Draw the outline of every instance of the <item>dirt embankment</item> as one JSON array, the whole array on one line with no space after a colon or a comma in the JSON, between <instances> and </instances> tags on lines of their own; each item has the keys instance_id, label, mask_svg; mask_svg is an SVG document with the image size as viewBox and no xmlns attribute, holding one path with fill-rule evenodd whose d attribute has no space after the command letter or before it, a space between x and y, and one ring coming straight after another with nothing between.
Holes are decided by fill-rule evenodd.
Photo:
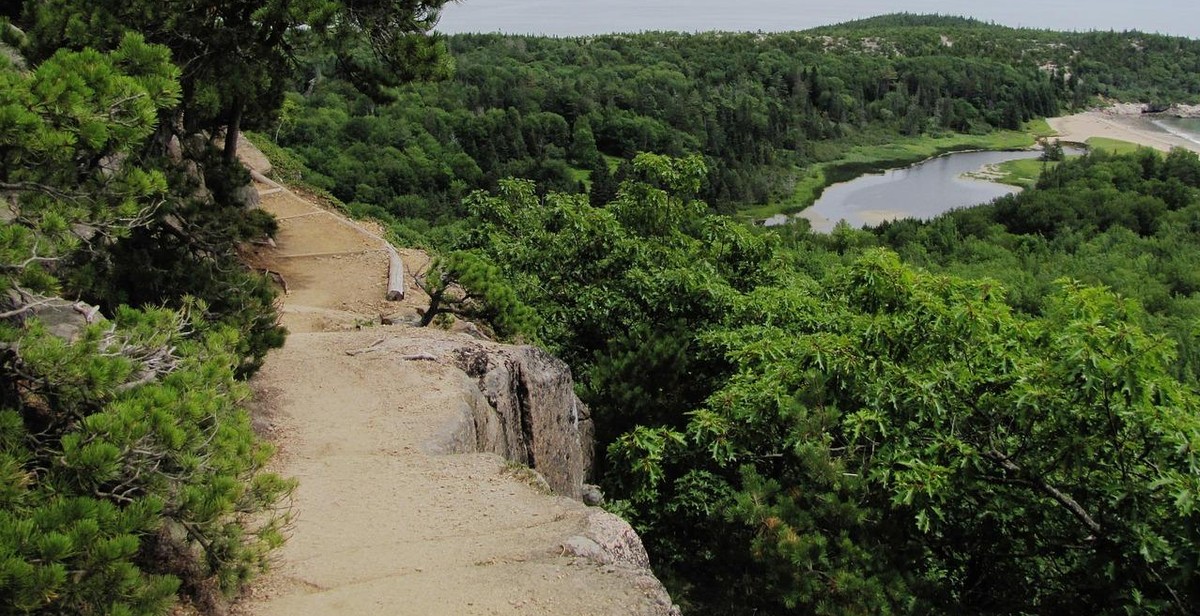
<instances>
[{"instance_id":1,"label":"dirt embankment","mask_svg":"<svg viewBox=\"0 0 1200 616\"><path fill-rule=\"evenodd\" d=\"M281 227L276 249L265 248L252 259L287 282L282 318L291 332L285 347L272 353L253 384L258 394L256 423L279 447L275 470L300 481L294 500L295 524L273 572L251 589L234 612L253 616L294 615L673 614L673 608L659 584L647 571L639 541L622 521L574 500L550 495L535 475L491 453L441 454L448 435L462 432L463 406L479 396L466 372L444 359L447 345L486 345L464 334L398 325L378 326L380 313L413 315L426 298L412 288L404 302L385 302L388 256L376 234L283 188L261 184L263 206L279 218ZM428 263L418 251L401 251L410 272Z\"/></svg>"}]
</instances>

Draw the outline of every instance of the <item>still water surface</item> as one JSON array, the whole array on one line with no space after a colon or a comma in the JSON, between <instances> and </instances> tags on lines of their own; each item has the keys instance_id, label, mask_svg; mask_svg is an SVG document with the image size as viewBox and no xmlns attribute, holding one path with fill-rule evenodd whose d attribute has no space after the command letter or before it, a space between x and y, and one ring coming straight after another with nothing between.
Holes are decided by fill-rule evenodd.
<instances>
[{"instance_id":1,"label":"still water surface","mask_svg":"<svg viewBox=\"0 0 1200 616\"><path fill-rule=\"evenodd\" d=\"M950 210L984 203L1016 191L1015 187L977 179L962 177L964 173L976 171L987 165L1018 159L1037 158L1041 151L990 151L957 153L937 157L909 167L868 175L828 187L816 202L797 216L809 219L814 231L830 232L839 220L844 220L855 228L901 218L929 219ZM772 226L789 223L789 217L781 215L767 220L765 225Z\"/></svg>"}]
</instances>

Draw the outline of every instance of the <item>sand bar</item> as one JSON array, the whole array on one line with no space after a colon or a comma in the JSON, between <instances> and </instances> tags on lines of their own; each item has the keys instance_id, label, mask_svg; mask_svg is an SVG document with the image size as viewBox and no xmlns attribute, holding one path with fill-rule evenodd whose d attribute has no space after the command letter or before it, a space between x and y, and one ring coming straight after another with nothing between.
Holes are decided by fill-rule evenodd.
<instances>
[{"instance_id":1,"label":"sand bar","mask_svg":"<svg viewBox=\"0 0 1200 616\"><path fill-rule=\"evenodd\" d=\"M1200 145L1157 128L1151 123L1151 119L1141 114L1118 113L1109 111L1089 111L1072 115L1048 119L1049 126L1058 133L1057 138L1063 141L1074 142L1084 142L1091 137L1101 137L1122 140L1165 151L1178 147L1200 152Z\"/></svg>"}]
</instances>

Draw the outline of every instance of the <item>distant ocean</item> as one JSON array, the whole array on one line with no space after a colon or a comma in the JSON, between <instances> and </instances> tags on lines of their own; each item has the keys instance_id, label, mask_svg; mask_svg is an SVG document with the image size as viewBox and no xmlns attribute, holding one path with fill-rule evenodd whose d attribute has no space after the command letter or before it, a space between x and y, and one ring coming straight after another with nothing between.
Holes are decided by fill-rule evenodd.
<instances>
[{"instance_id":1,"label":"distant ocean","mask_svg":"<svg viewBox=\"0 0 1200 616\"><path fill-rule=\"evenodd\" d=\"M1137 30L1200 38L1200 2L1173 0L1010 0L1003 2L959 2L948 0L855 0L812 2L795 0L557 0L464 0L446 5L439 30L443 32L494 32L567 36L654 30L684 31L780 31L799 30L882 14L900 12L963 15L1004 25L1062 30Z\"/></svg>"},{"instance_id":2,"label":"distant ocean","mask_svg":"<svg viewBox=\"0 0 1200 616\"><path fill-rule=\"evenodd\" d=\"M1200 118L1172 118L1166 117L1153 120L1152 123L1160 129L1192 142L1200 146Z\"/></svg>"}]
</instances>

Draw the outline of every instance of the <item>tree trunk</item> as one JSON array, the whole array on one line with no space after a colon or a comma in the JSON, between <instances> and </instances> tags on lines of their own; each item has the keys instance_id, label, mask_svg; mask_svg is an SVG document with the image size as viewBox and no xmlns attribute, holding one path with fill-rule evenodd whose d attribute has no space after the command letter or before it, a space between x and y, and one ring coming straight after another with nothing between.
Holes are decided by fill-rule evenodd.
<instances>
[{"instance_id":1,"label":"tree trunk","mask_svg":"<svg viewBox=\"0 0 1200 616\"><path fill-rule=\"evenodd\" d=\"M317 86L323 78L320 68L318 67L314 69L314 73L311 79L307 82L305 92L303 93L303 97L308 98L312 96Z\"/></svg>"},{"instance_id":2,"label":"tree trunk","mask_svg":"<svg viewBox=\"0 0 1200 616\"><path fill-rule=\"evenodd\" d=\"M444 289L431 294L429 307L422 313L422 317L418 325L420 327L426 327L431 324L433 320L441 311L441 302L443 298Z\"/></svg>"},{"instance_id":3,"label":"tree trunk","mask_svg":"<svg viewBox=\"0 0 1200 616\"><path fill-rule=\"evenodd\" d=\"M237 147L240 131L240 126L244 108L244 104L239 94L234 99L226 131L224 149L224 161L228 164L232 164L236 159Z\"/></svg>"}]
</instances>

